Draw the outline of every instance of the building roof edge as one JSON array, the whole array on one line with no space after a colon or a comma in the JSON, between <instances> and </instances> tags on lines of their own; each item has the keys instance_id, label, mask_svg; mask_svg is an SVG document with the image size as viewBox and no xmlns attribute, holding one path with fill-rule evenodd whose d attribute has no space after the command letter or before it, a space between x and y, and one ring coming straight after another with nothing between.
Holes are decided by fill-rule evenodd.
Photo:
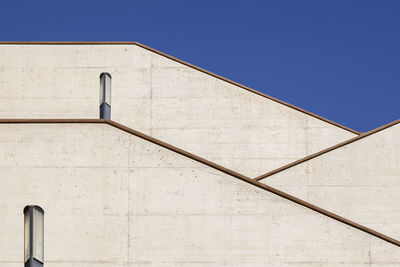
<instances>
[{"instance_id":1,"label":"building roof edge","mask_svg":"<svg viewBox=\"0 0 400 267\"><path fill-rule=\"evenodd\" d=\"M165 57L182 64L199 71L234 85L258 95L303 113L345 130L355 134L360 135L361 133L348 127L342 125L315 114L299 107L263 93L251 88L206 70L194 65L152 48L140 43L131 41L120 41L110 42L92 41L94 42L86 41L61 41L57 42L53 41L0 41L0 45L14 44L17 45L135 45Z\"/></svg>"}]
</instances>

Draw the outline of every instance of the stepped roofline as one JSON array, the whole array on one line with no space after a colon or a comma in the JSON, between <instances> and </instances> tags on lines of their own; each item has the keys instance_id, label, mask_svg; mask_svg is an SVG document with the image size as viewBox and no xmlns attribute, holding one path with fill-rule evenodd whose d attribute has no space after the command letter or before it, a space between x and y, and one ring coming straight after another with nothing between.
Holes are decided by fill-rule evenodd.
<instances>
[{"instance_id":1,"label":"stepped roofline","mask_svg":"<svg viewBox=\"0 0 400 267\"><path fill-rule=\"evenodd\" d=\"M362 231L400 247L400 241L362 225L319 207L301 199L260 182L210 161L157 139L128 127L111 120L99 119L0 119L0 124L31 124L29 123L44 124L59 123L63 124L74 123L101 123L106 124L133 135L150 142L165 148L186 157L206 165L210 167L234 177L259 188L279 196L335 220ZM375 130L376 132L389 127L399 122L400 120L398 120ZM371 131L357 138L356 140L375 133Z\"/></svg>"},{"instance_id":2,"label":"stepped roofline","mask_svg":"<svg viewBox=\"0 0 400 267\"><path fill-rule=\"evenodd\" d=\"M199 71L234 85L258 95L278 103L296 110L310 116L323 121L330 124L338 127L355 134L360 135L361 133L348 127L342 125L322 117L313 113L291 104L268 95L246 86L228 79L216 74L179 59L147 46L137 42L126 41L112 42L92 41L94 42L84 41L56 41L58 42L50 41L0 41L0 45L135 45L165 57Z\"/></svg>"}]
</instances>

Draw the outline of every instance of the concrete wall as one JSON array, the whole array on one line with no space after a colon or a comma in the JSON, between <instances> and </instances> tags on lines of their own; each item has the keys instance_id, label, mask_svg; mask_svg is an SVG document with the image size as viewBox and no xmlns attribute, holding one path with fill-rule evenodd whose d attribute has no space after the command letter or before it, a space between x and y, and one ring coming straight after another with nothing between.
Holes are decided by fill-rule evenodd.
<instances>
[{"instance_id":1,"label":"concrete wall","mask_svg":"<svg viewBox=\"0 0 400 267\"><path fill-rule=\"evenodd\" d=\"M398 137L400 133L400 123L391 127L337 149L301 164L261 180L264 183L290 193L319 206L400 240L400 141Z\"/></svg>"},{"instance_id":2,"label":"concrete wall","mask_svg":"<svg viewBox=\"0 0 400 267\"><path fill-rule=\"evenodd\" d=\"M293 109L258 95L135 45L0 45L0 118L97 118L99 114L98 106L99 92L99 74L106 71L112 74L112 119L127 126L143 132L222 165L252 177L257 176L354 136L354 134Z\"/></svg>"},{"instance_id":3,"label":"concrete wall","mask_svg":"<svg viewBox=\"0 0 400 267\"><path fill-rule=\"evenodd\" d=\"M39 204L45 209L45 258L47 267L164 266L253 266L394 266L400 263L400 248L236 179L209 167L104 124L0 124L0 230L0 266L14 267L23 265L23 207L28 204Z\"/></svg>"}]
</instances>

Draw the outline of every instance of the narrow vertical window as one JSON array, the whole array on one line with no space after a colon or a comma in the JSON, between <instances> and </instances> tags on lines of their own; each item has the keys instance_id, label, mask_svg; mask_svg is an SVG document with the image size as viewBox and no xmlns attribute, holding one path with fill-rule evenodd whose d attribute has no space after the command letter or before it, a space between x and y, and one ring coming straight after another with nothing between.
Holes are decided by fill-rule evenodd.
<instances>
[{"instance_id":1,"label":"narrow vertical window","mask_svg":"<svg viewBox=\"0 0 400 267\"><path fill-rule=\"evenodd\" d=\"M24 257L25 267L42 267L44 262L44 212L42 208L38 206L29 205L25 207L23 211L24 215L24 253Z\"/></svg>"},{"instance_id":2,"label":"narrow vertical window","mask_svg":"<svg viewBox=\"0 0 400 267\"><path fill-rule=\"evenodd\" d=\"M108 73L101 73L100 78L100 118L103 119L110 119L111 117L111 75Z\"/></svg>"}]
</instances>

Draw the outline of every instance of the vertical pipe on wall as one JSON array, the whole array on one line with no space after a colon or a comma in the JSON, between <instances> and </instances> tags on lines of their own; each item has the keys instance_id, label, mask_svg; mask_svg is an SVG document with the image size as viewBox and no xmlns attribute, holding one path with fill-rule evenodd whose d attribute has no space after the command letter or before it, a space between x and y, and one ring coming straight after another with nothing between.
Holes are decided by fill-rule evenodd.
<instances>
[{"instance_id":1,"label":"vertical pipe on wall","mask_svg":"<svg viewBox=\"0 0 400 267\"><path fill-rule=\"evenodd\" d=\"M101 73L100 78L100 118L103 119L111 119L111 75L108 73Z\"/></svg>"},{"instance_id":2,"label":"vertical pipe on wall","mask_svg":"<svg viewBox=\"0 0 400 267\"><path fill-rule=\"evenodd\" d=\"M28 205L23 209L24 217L24 257L25 267L43 267L44 261L44 212L42 208L38 206L32 205Z\"/></svg>"}]
</instances>

